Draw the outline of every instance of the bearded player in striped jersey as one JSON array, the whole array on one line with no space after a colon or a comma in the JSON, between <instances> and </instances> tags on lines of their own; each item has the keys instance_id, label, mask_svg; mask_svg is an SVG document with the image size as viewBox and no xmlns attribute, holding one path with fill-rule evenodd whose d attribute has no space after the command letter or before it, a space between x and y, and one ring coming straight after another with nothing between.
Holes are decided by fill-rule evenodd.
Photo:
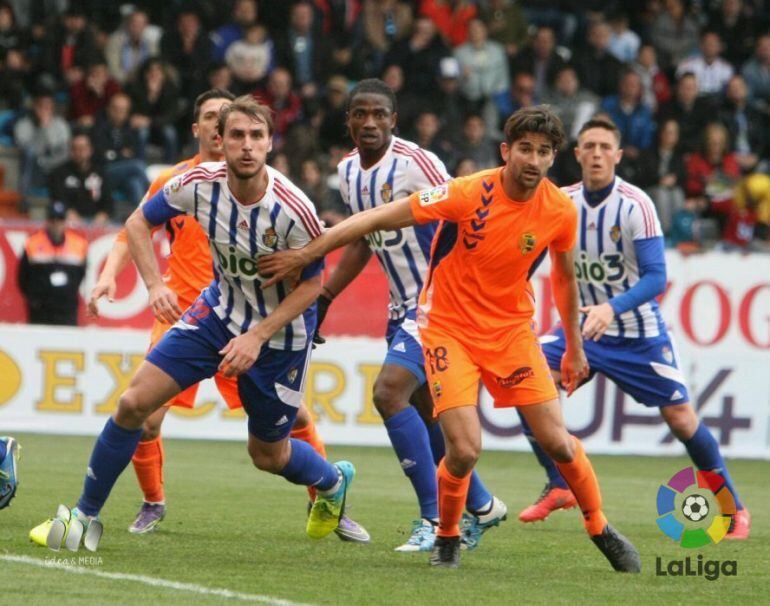
<instances>
[{"instance_id":1,"label":"bearded player in striped jersey","mask_svg":"<svg viewBox=\"0 0 770 606\"><path fill-rule=\"evenodd\" d=\"M431 243L436 229L435 223L401 229L375 232L345 248L339 264L323 287L318 301L319 327L332 300L360 273L374 253L388 278L390 296L387 334L388 352L374 386L373 401L383 420L400 465L412 484L420 506L420 519L414 522L411 534L406 542L395 549L401 552L430 551L434 544L438 519L438 496L435 465L444 457L444 439L438 423L433 420L433 403L426 385L423 355L415 321L418 299L429 264ZM356 146L338 165L342 198L352 213L357 213L441 184L450 178L443 163L432 153L392 134L397 122L395 94L382 80L368 78L355 86L348 97L347 127ZM491 495L474 471L471 482L463 525L463 543L466 548L475 548L484 532L504 519L507 511L504 503Z\"/></svg>"},{"instance_id":2,"label":"bearded player in striped jersey","mask_svg":"<svg viewBox=\"0 0 770 606\"><path fill-rule=\"evenodd\" d=\"M292 483L316 487L317 495L308 519L307 534L320 539L336 529L344 508L346 493L356 471L348 461L330 464L305 442L288 438L300 405L315 326L314 302L320 289L321 264L306 268L296 280L280 282L263 290L255 262L259 255L304 246L323 231L312 204L294 185L264 162L272 146L273 120L269 109L246 95L221 108L218 126L226 162L205 162L172 179L130 217L126 224L130 251L149 292L150 306L157 318L172 323L180 313L175 294L162 280L152 248L151 229L181 214L192 214L208 235L214 263L214 280L148 354L96 442L88 467L83 491L75 509L61 506L46 538L49 548L77 550L81 540L87 549L95 551L103 534L99 514L117 478L130 461L142 433L142 424L152 413L189 386L220 371L227 377L238 377L238 392L248 417L248 451L257 468L283 476Z\"/></svg>"},{"instance_id":3,"label":"bearded player in striped jersey","mask_svg":"<svg viewBox=\"0 0 770 606\"><path fill-rule=\"evenodd\" d=\"M650 407L657 407L672 432L683 444L696 468L718 473L735 499L736 507L726 538L746 539L750 531L750 513L741 503L714 436L697 416L690 402L686 379L680 369L673 343L662 318L656 298L666 290L666 274L663 235L653 202L644 192L616 175L615 168L622 156L619 130L610 120L597 117L587 122L580 131L575 152L582 171L583 181L564 189L578 208L578 235L574 257L583 317L582 330L585 351L592 373L601 372L638 402ZM538 459L547 471L548 482L538 501L519 514L521 522L543 521L553 510L570 508L577 503L552 460L543 452L522 419L523 426ZM550 334L541 337L542 349L559 385L559 364L565 345L563 330L557 326Z\"/></svg>"}]
</instances>

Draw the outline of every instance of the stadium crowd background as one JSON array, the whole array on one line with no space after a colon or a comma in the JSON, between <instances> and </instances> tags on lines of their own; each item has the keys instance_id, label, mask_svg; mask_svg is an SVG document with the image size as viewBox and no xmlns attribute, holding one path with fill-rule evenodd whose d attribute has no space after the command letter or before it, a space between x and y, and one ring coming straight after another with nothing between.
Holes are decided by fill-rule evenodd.
<instances>
[{"instance_id":1,"label":"stadium crowd background","mask_svg":"<svg viewBox=\"0 0 770 606\"><path fill-rule=\"evenodd\" d=\"M314 201L322 218L330 225L346 214L336 184L336 164L351 147L345 128L345 97L356 80L379 76L397 92L399 134L436 153L455 176L498 165L502 122L516 108L549 102L561 116L571 140L559 156L550 176L561 186L580 180L580 173L571 151L581 123L597 112L607 113L620 127L625 154L618 173L648 191L657 207L669 244L688 252L715 246L726 249L770 250L770 4L769 0L650 0L634 2L603 0L303 0L173 0L126 3L101 0L0 0L0 214L41 218L54 199L66 203L70 225L121 223L144 195L153 164L170 164L196 153L190 131L192 104L197 94L213 86L256 96L275 110L276 130L271 164L291 177Z\"/></svg>"}]
</instances>

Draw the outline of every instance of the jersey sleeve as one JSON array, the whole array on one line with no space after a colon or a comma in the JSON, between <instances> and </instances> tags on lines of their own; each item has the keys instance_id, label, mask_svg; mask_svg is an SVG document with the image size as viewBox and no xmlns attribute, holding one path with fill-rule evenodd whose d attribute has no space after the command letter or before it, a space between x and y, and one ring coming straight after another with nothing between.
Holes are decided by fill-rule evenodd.
<instances>
[{"instance_id":1,"label":"jersey sleeve","mask_svg":"<svg viewBox=\"0 0 770 606\"><path fill-rule=\"evenodd\" d=\"M577 237L577 221L578 217L577 210L570 200L569 206L566 207L561 224L561 228L550 244L551 248L556 252L562 253L573 249L575 245Z\"/></svg>"},{"instance_id":2,"label":"jersey sleeve","mask_svg":"<svg viewBox=\"0 0 770 606\"><path fill-rule=\"evenodd\" d=\"M287 248L296 249L304 247L313 239L321 235L323 228L313 205L308 199L304 198L305 204L296 203L285 209L290 220L285 237ZM324 266L324 260L320 259L307 266L302 270L300 280L306 280L321 274Z\"/></svg>"},{"instance_id":3,"label":"jersey sleeve","mask_svg":"<svg viewBox=\"0 0 770 606\"><path fill-rule=\"evenodd\" d=\"M350 210L350 193L348 179L348 174L352 163L350 160L344 161L344 160L338 164L339 189L340 195L345 206Z\"/></svg>"},{"instance_id":4,"label":"jersey sleeve","mask_svg":"<svg viewBox=\"0 0 770 606\"><path fill-rule=\"evenodd\" d=\"M141 205L145 219L152 225L159 225L178 215L192 212L194 207L194 197L192 188L184 184L185 173L177 176L170 180L154 195Z\"/></svg>"},{"instance_id":5,"label":"jersey sleeve","mask_svg":"<svg viewBox=\"0 0 770 606\"><path fill-rule=\"evenodd\" d=\"M631 210L628 216L628 223L632 240L639 240L653 238L663 235L660 223L654 206L650 198L641 192L634 198L634 202Z\"/></svg>"},{"instance_id":6,"label":"jersey sleeve","mask_svg":"<svg viewBox=\"0 0 770 606\"><path fill-rule=\"evenodd\" d=\"M420 224L427 223L437 220L447 220L451 222L457 222L462 220L472 208L474 203L472 197L464 194L464 189L461 185L461 180L455 180L421 191L415 192L408 197L412 214L416 222Z\"/></svg>"},{"instance_id":7,"label":"jersey sleeve","mask_svg":"<svg viewBox=\"0 0 770 606\"><path fill-rule=\"evenodd\" d=\"M411 160L407 169L407 185L412 192L433 188L450 180L450 177L444 164L435 154L422 148L418 148L413 152Z\"/></svg>"}]
</instances>

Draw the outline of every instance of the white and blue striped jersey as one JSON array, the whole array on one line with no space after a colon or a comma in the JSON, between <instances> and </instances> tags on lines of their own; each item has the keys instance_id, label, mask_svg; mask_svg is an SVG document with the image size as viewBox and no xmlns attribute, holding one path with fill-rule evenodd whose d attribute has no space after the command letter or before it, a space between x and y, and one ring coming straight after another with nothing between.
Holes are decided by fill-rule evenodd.
<instances>
[{"instance_id":1,"label":"white and blue striped jersey","mask_svg":"<svg viewBox=\"0 0 770 606\"><path fill-rule=\"evenodd\" d=\"M412 142L393 136L386 152L376 164L366 169L361 168L360 157L356 149L351 152L339 163L340 191L344 201L353 214L394 201L421 190L434 187L450 179L443 162L431 152L424 150ZM395 230L374 232L366 236L368 244L377 257L388 279L390 296L388 317L392 320L403 318L408 310L416 308L418 299L429 264L431 243L437 227L434 223Z\"/></svg>"},{"instance_id":2,"label":"white and blue striped jersey","mask_svg":"<svg viewBox=\"0 0 770 606\"><path fill-rule=\"evenodd\" d=\"M228 188L226 163L208 161L168 181L163 188L146 206L166 203L169 212L180 211L194 216L209 238L215 277L214 282L205 292L217 315L234 335L241 334L270 314L290 292L289 282L282 282L263 291L256 263L257 257L288 248L301 248L320 235L323 229L312 203L303 192L277 171L267 165L268 184L264 196L257 203L245 205L236 200ZM284 350L299 350L304 349L315 326L307 326L304 313L272 336L268 347ZM145 217L152 221L145 209Z\"/></svg>"},{"instance_id":3,"label":"white and blue striped jersey","mask_svg":"<svg viewBox=\"0 0 770 606\"><path fill-rule=\"evenodd\" d=\"M627 291L639 281L640 274L633 241L663 236L653 201L641 189L616 176L612 190L603 201L594 207L587 203L582 182L561 189L575 202L578 212L578 236L574 253L581 305L595 305L607 302L612 298ZM609 336L637 338L658 336L666 332L657 301L653 299L616 317L605 333Z\"/></svg>"}]
</instances>

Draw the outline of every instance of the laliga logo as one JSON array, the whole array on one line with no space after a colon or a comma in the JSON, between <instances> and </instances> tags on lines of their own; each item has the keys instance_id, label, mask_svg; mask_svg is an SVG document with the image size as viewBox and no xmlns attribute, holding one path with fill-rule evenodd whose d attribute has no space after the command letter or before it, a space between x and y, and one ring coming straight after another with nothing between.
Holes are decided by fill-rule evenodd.
<instances>
[{"instance_id":1,"label":"laliga logo","mask_svg":"<svg viewBox=\"0 0 770 606\"><path fill-rule=\"evenodd\" d=\"M684 548L696 548L720 542L728 532L733 517L737 512L734 497L726 485L723 477L716 473L708 471L697 471L691 467L686 467L672 476L667 483L660 486L657 496L657 525L664 534ZM699 555L694 563L689 556L683 560L671 560L664 569L660 556L656 558L656 576L704 576L708 580L715 580L721 575L734 577L737 573L737 561L703 560L703 555Z\"/></svg>"}]
</instances>

